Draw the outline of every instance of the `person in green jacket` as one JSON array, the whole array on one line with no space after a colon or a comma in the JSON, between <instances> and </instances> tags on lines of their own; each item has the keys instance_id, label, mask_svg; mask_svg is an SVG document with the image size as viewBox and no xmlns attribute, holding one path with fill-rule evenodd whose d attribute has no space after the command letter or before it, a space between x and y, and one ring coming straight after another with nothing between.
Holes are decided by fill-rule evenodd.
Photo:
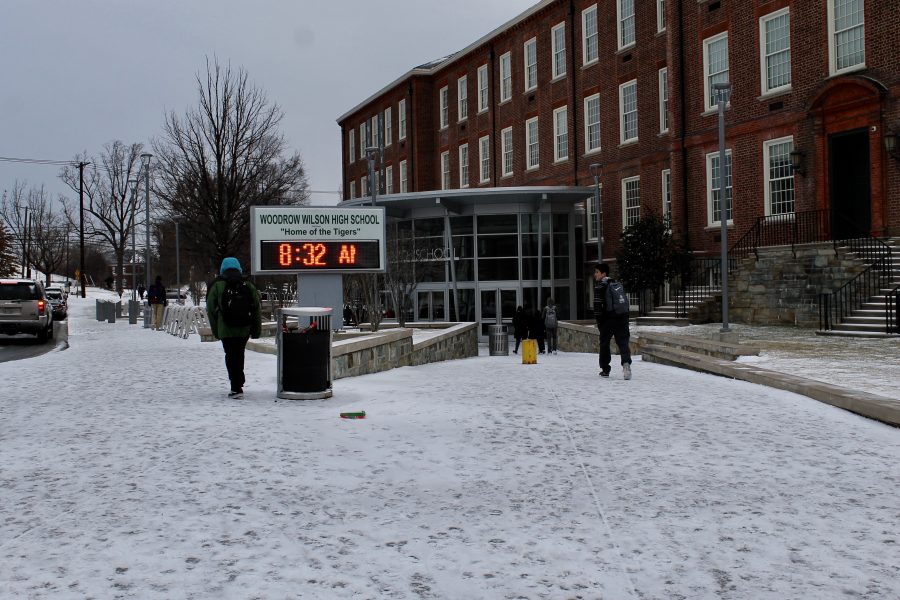
<instances>
[{"instance_id":1,"label":"person in green jacket","mask_svg":"<svg viewBox=\"0 0 900 600\"><path fill-rule=\"evenodd\" d=\"M240 263L235 257L227 257L221 263L220 274L209 288L206 302L209 321L213 336L221 341L225 354L225 362L230 384L229 398L243 398L245 348L249 338L258 339L261 332L261 304L258 290L252 283L244 279Z\"/></svg>"}]
</instances>

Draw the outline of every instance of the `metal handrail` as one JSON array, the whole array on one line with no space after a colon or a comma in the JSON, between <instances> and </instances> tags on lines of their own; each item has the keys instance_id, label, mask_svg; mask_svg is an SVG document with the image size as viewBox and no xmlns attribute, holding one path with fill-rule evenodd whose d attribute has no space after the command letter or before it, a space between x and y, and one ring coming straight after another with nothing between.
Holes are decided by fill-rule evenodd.
<instances>
[{"instance_id":1,"label":"metal handrail","mask_svg":"<svg viewBox=\"0 0 900 600\"><path fill-rule=\"evenodd\" d=\"M900 283L887 293L885 304L885 324L886 328L885 333L890 334L900 334Z\"/></svg>"},{"instance_id":2,"label":"metal handrail","mask_svg":"<svg viewBox=\"0 0 900 600\"><path fill-rule=\"evenodd\" d=\"M892 263L890 246L884 245L886 253L872 262L867 268L833 292L819 295L819 308L820 330L831 330L858 309L866 302L890 284ZM889 333L891 327L889 314L887 313L885 326Z\"/></svg>"}]
</instances>

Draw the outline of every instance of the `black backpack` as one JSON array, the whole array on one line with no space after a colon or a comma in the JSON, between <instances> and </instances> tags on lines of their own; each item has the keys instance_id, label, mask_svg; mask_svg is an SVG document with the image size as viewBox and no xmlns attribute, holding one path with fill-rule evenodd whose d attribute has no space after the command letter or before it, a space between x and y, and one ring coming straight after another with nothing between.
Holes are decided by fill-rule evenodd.
<instances>
[{"instance_id":1,"label":"black backpack","mask_svg":"<svg viewBox=\"0 0 900 600\"><path fill-rule=\"evenodd\" d=\"M227 279L225 283L225 287L220 302L222 318L226 325L233 327L245 327L251 325L254 302L252 291L245 281L238 279Z\"/></svg>"},{"instance_id":2,"label":"black backpack","mask_svg":"<svg viewBox=\"0 0 900 600\"><path fill-rule=\"evenodd\" d=\"M605 303L607 313L618 315L628 315L630 312L630 305L628 297L621 282L610 280L607 285Z\"/></svg>"}]
</instances>

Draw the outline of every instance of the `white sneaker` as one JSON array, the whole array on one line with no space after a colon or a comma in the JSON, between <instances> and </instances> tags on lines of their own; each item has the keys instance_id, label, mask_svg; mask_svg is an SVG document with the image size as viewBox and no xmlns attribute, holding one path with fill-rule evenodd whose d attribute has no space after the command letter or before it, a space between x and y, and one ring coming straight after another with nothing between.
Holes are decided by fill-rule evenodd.
<instances>
[{"instance_id":1,"label":"white sneaker","mask_svg":"<svg viewBox=\"0 0 900 600\"><path fill-rule=\"evenodd\" d=\"M631 368L631 364L627 364L623 365L623 378L626 380L630 380L632 376Z\"/></svg>"}]
</instances>

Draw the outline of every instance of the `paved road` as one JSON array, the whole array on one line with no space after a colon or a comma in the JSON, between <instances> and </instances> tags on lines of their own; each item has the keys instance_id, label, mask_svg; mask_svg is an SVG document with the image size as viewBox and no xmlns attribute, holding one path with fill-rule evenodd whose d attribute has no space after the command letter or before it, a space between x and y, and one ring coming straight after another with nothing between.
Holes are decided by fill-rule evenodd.
<instances>
[{"instance_id":1,"label":"paved road","mask_svg":"<svg viewBox=\"0 0 900 600\"><path fill-rule=\"evenodd\" d=\"M54 339L41 344L34 336L25 335L13 336L0 335L0 363L4 362L36 357L46 353L58 347L67 345L67 321L54 321Z\"/></svg>"}]
</instances>

